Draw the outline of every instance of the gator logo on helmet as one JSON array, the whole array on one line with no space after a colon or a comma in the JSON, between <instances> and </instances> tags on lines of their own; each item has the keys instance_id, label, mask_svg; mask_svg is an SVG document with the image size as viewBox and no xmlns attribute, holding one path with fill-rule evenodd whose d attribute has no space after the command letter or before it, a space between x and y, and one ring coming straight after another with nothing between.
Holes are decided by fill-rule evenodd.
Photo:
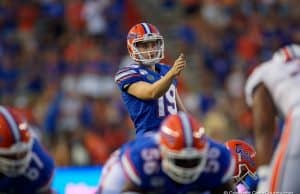
<instances>
[{"instance_id":1,"label":"gator logo on helmet","mask_svg":"<svg viewBox=\"0 0 300 194\"><path fill-rule=\"evenodd\" d=\"M139 36L135 33L129 33L127 37L127 39L134 39L138 37Z\"/></svg>"},{"instance_id":2,"label":"gator logo on helmet","mask_svg":"<svg viewBox=\"0 0 300 194\"><path fill-rule=\"evenodd\" d=\"M255 167L255 163L254 160L253 160L248 152L244 150L241 144L237 144L236 147L236 153L238 153L239 154L241 158L239 159L247 161L251 166L252 167L254 168Z\"/></svg>"}]
</instances>

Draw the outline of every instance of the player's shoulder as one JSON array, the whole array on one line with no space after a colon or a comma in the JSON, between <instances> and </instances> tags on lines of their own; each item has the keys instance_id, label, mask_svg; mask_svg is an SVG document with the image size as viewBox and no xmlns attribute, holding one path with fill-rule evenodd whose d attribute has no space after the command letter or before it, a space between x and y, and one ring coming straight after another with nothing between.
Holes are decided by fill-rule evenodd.
<instances>
[{"instance_id":1,"label":"player's shoulder","mask_svg":"<svg viewBox=\"0 0 300 194\"><path fill-rule=\"evenodd\" d=\"M215 163L215 165L219 167L215 170L216 173L214 174L219 174L221 179L220 182L224 183L229 180L232 176L234 172L235 164L234 158L232 156L230 152L226 147L225 145L221 143L211 139L209 141L208 160L208 164L211 163ZM208 170L212 170L213 173L214 169L210 169L210 166L208 166Z\"/></svg>"},{"instance_id":2,"label":"player's shoulder","mask_svg":"<svg viewBox=\"0 0 300 194\"><path fill-rule=\"evenodd\" d=\"M138 71L136 70L140 69L140 65L136 64L132 63L134 64L130 64L128 65L119 67L118 71L114 74L116 75L121 74L121 73L126 72L130 70L133 71Z\"/></svg>"},{"instance_id":3,"label":"player's shoulder","mask_svg":"<svg viewBox=\"0 0 300 194\"><path fill-rule=\"evenodd\" d=\"M156 135L152 135L150 136L142 136L128 142L121 147L121 153L122 157L127 154L130 158L132 160L140 160L141 158L141 153L145 150L158 147Z\"/></svg>"},{"instance_id":4,"label":"player's shoulder","mask_svg":"<svg viewBox=\"0 0 300 194\"><path fill-rule=\"evenodd\" d=\"M132 141L126 145L121 156L121 164L124 171L127 177L136 184L139 185L143 184L143 178L145 174L145 170L144 165L149 157L152 159L158 159L160 158L160 154L158 148L155 138L151 136L152 137L140 137Z\"/></svg>"},{"instance_id":5,"label":"player's shoulder","mask_svg":"<svg viewBox=\"0 0 300 194\"><path fill-rule=\"evenodd\" d=\"M251 72L248 77L248 81L249 79L253 79L251 78L258 75L258 74L262 74L264 72L268 69L270 68L274 68L275 64L277 64L277 62L273 60L269 60L267 61L266 61L262 63L258 64L260 65L255 66Z\"/></svg>"},{"instance_id":6,"label":"player's shoulder","mask_svg":"<svg viewBox=\"0 0 300 194\"><path fill-rule=\"evenodd\" d=\"M128 150L130 150L130 154L133 156L137 157L141 157L142 155L141 153L145 150L150 150L148 149L156 148L158 147L157 140L156 141L157 136L156 135L153 135L149 136L144 136L137 138L133 141L127 147Z\"/></svg>"},{"instance_id":7,"label":"player's shoulder","mask_svg":"<svg viewBox=\"0 0 300 194\"><path fill-rule=\"evenodd\" d=\"M130 82L130 80L140 79L141 76L142 78L144 74L146 74L143 69L142 69L140 65L136 64L131 64L129 65L118 68L120 69L115 73L114 80L117 84L118 83L125 81L126 83L126 80Z\"/></svg>"},{"instance_id":8,"label":"player's shoulder","mask_svg":"<svg viewBox=\"0 0 300 194\"><path fill-rule=\"evenodd\" d=\"M230 159L231 157L230 151L227 149L225 145L221 143L209 138L208 140L209 144L208 152L209 156L212 155L210 156L215 156L215 158L219 158L221 160L225 158Z\"/></svg>"},{"instance_id":9,"label":"player's shoulder","mask_svg":"<svg viewBox=\"0 0 300 194\"><path fill-rule=\"evenodd\" d=\"M30 165L33 166L38 166L38 170L39 169L48 173L50 173L54 170L55 166L54 160L51 156L38 139L34 138L33 142L32 151L32 159Z\"/></svg>"},{"instance_id":10,"label":"player's shoulder","mask_svg":"<svg viewBox=\"0 0 300 194\"><path fill-rule=\"evenodd\" d=\"M54 160L53 159L50 155L43 147L41 143L35 138L34 137L32 148L31 159L23 175L19 177L19 181L22 186L22 192L17 189L19 194L20 193L24 192L25 193L36 192L39 190L45 190L49 189L54 172L55 166Z\"/></svg>"},{"instance_id":11,"label":"player's shoulder","mask_svg":"<svg viewBox=\"0 0 300 194\"><path fill-rule=\"evenodd\" d=\"M119 68L115 74L115 78L119 77L123 75L124 76L128 75L132 73L136 73L140 67L138 64L133 64L135 63L124 66L119 67Z\"/></svg>"},{"instance_id":12,"label":"player's shoulder","mask_svg":"<svg viewBox=\"0 0 300 194\"><path fill-rule=\"evenodd\" d=\"M270 61L265 62L255 67L248 77L245 86L245 91L246 101L249 106L251 106L253 102L252 97L254 91L257 86L261 83L263 83L265 78L264 78L270 69L271 68L276 68L276 67L273 61L270 60Z\"/></svg>"}]
</instances>

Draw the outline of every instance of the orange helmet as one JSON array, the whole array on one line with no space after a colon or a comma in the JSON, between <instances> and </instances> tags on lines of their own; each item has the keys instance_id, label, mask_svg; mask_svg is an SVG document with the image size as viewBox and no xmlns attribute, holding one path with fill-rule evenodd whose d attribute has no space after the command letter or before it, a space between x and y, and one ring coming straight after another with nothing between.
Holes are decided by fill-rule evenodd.
<instances>
[{"instance_id":1,"label":"orange helmet","mask_svg":"<svg viewBox=\"0 0 300 194\"><path fill-rule=\"evenodd\" d=\"M160 144L160 148L162 152L162 170L171 178L175 181L182 184L186 184L190 183L194 181L199 177L203 170L205 166L207 158L207 154L208 146L207 141L204 135L204 129L200 123L196 121L193 117L183 112L179 112L178 114L170 115L164 120L161 126L159 133Z\"/></svg>"},{"instance_id":2,"label":"orange helmet","mask_svg":"<svg viewBox=\"0 0 300 194\"><path fill-rule=\"evenodd\" d=\"M256 152L253 147L246 142L241 140L234 139L226 142L225 143L226 147L228 148L235 159L236 161L236 165L235 172L233 178L234 178L234 182L237 183L243 182L244 178L248 175L250 175L254 180L257 179L256 171L257 167L255 163L255 160Z\"/></svg>"},{"instance_id":3,"label":"orange helmet","mask_svg":"<svg viewBox=\"0 0 300 194\"><path fill-rule=\"evenodd\" d=\"M31 149L33 141L32 137L28 128L28 125L22 114L12 109L0 105L0 173L11 177L16 176L24 172L29 164L31 157Z\"/></svg>"},{"instance_id":4,"label":"orange helmet","mask_svg":"<svg viewBox=\"0 0 300 194\"><path fill-rule=\"evenodd\" d=\"M164 58L164 42L163 38L160 34L156 27L154 25L147 23L139 23L132 27L129 31L127 37L127 45L128 51L132 59L143 64L148 65L152 65L159 62L160 60ZM148 48L145 50L140 50L139 45L144 43L145 44L149 42L153 42L155 46Z\"/></svg>"}]
</instances>

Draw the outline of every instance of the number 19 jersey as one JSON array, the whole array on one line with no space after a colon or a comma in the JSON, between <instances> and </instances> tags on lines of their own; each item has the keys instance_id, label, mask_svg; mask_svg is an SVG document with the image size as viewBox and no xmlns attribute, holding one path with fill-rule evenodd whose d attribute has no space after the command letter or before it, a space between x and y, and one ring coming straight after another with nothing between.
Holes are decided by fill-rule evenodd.
<instances>
[{"instance_id":1,"label":"number 19 jersey","mask_svg":"<svg viewBox=\"0 0 300 194\"><path fill-rule=\"evenodd\" d=\"M169 66L162 64L155 64L155 71L152 70L142 65L133 64L119 69L119 71L115 75L115 82L117 83L120 90L123 101L127 109L136 129L136 137L142 136L144 133L156 131L159 129L160 124L165 117L170 114L177 114L177 107L175 98L177 81L175 79L166 93L162 96L157 99L149 100L143 100L131 95L127 91L128 87L132 84L136 82L142 81L150 83L154 83L160 79L170 70Z\"/></svg>"}]
</instances>

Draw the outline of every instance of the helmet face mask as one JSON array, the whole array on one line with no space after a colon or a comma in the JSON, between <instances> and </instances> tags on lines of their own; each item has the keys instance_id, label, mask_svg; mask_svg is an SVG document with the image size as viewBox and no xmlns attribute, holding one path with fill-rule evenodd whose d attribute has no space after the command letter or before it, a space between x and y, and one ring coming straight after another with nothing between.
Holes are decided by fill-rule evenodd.
<instances>
[{"instance_id":1,"label":"helmet face mask","mask_svg":"<svg viewBox=\"0 0 300 194\"><path fill-rule=\"evenodd\" d=\"M244 181L247 176L249 176L254 180L256 180L258 178L256 174L251 172L246 165L241 164L238 166L239 170L238 169L239 173L240 174L233 176L233 181L236 185L240 183L242 183L247 186L247 183Z\"/></svg>"},{"instance_id":2,"label":"helmet face mask","mask_svg":"<svg viewBox=\"0 0 300 194\"><path fill-rule=\"evenodd\" d=\"M32 155L33 138L29 130L29 126L21 113L12 109L7 108L0 105L0 138L2 138L2 141L0 141L0 173L6 176L11 177L15 177L20 175L24 173L28 166L30 162Z\"/></svg>"},{"instance_id":3,"label":"helmet face mask","mask_svg":"<svg viewBox=\"0 0 300 194\"><path fill-rule=\"evenodd\" d=\"M207 145L206 148L202 150L202 152L192 148L193 149L187 149L183 150L178 153L171 151L164 147L161 148L163 157L162 164L163 171L172 179L179 183L184 184L188 184L196 180L201 174L204 169L206 162L207 156L206 151L207 153Z\"/></svg>"},{"instance_id":4,"label":"helmet face mask","mask_svg":"<svg viewBox=\"0 0 300 194\"><path fill-rule=\"evenodd\" d=\"M32 138L28 143L19 143L15 144L9 149L0 149L0 172L5 175L9 177L14 177L24 173L29 164L32 154L31 150L33 142Z\"/></svg>"},{"instance_id":5,"label":"helmet face mask","mask_svg":"<svg viewBox=\"0 0 300 194\"><path fill-rule=\"evenodd\" d=\"M236 185L240 183L242 183L247 186L246 182L244 181L247 176L250 176L254 181L258 178L256 174L256 168L255 159L256 153L253 147L244 141L240 140L232 139L234 140L230 140L225 143L226 146L230 151L234 158L236 162L235 172L233 176L233 180Z\"/></svg>"},{"instance_id":6,"label":"helmet face mask","mask_svg":"<svg viewBox=\"0 0 300 194\"><path fill-rule=\"evenodd\" d=\"M153 65L157 63L162 59L164 58L164 42L163 38L160 34L155 26L151 24L145 23L141 23L132 27L129 32L127 38L127 43L128 51L130 55L133 60L140 63L144 65Z\"/></svg>"},{"instance_id":7,"label":"helmet face mask","mask_svg":"<svg viewBox=\"0 0 300 194\"><path fill-rule=\"evenodd\" d=\"M162 170L172 179L176 182L182 184L188 184L196 180L200 176L204 169L207 161L208 144L203 135L203 129L199 123L194 119L190 116L185 113L181 112L176 115L170 115L166 118L161 127L160 132L160 147L162 155Z\"/></svg>"}]
</instances>

